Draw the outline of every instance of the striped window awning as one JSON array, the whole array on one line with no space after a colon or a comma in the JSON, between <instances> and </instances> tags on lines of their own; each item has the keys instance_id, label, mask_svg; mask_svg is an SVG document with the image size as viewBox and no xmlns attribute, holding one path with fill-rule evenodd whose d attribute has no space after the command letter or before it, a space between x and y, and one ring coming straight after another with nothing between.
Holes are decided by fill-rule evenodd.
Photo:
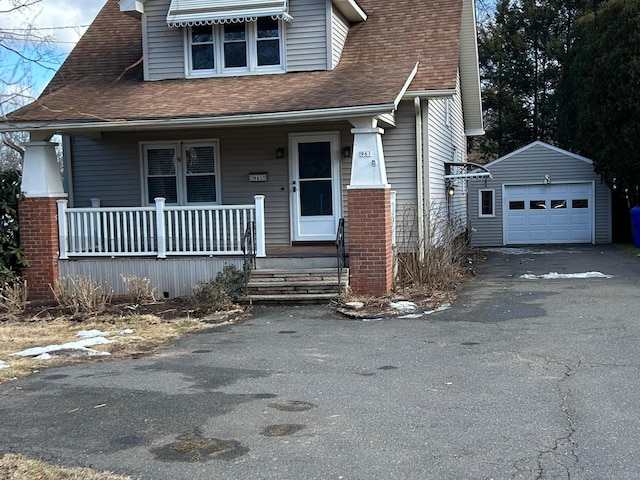
<instances>
[{"instance_id":1,"label":"striped window awning","mask_svg":"<svg viewBox=\"0 0 640 480\"><path fill-rule=\"evenodd\" d=\"M260 17L267 17L289 21L293 20L288 11L288 0L283 0L172 0L167 15L167 24L171 27L182 27L186 26L241 22L246 21L255 21Z\"/></svg>"}]
</instances>

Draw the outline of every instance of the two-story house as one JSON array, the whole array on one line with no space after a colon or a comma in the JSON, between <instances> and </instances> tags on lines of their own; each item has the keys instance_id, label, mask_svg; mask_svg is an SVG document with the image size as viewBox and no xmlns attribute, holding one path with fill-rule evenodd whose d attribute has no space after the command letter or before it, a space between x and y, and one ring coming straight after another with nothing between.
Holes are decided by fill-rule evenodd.
<instances>
[{"instance_id":1,"label":"two-story house","mask_svg":"<svg viewBox=\"0 0 640 480\"><path fill-rule=\"evenodd\" d=\"M419 237L427 235L430 211L441 209L462 220L466 215L464 184L450 197L444 171L466 160L466 137L483 134L474 0L411 0L400 2L369 0L109 0L39 99L2 119L0 130L29 130L31 140L26 146L23 174L22 237L31 266L27 272L34 296L45 295L57 275L90 275L117 285L120 274L145 276L170 296L188 293L195 282L213 278L226 262L243 267L243 252L257 255L259 268L275 267L266 260L283 257L290 266L303 266L305 257L322 257L338 238L345 238L353 291L385 295L393 286L393 237L403 235L397 212L412 210ZM61 133L64 149L64 178L60 182L51 137Z\"/></svg>"}]
</instances>

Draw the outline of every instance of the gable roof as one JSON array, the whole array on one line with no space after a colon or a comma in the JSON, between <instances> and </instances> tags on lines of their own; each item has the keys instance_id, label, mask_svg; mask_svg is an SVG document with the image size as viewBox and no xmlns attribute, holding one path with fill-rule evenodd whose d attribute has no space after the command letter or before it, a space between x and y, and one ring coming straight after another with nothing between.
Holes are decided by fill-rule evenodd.
<instances>
[{"instance_id":1,"label":"gable roof","mask_svg":"<svg viewBox=\"0 0 640 480\"><path fill-rule=\"evenodd\" d=\"M116 124L190 120L194 122L218 119L251 118L267 115L284 117L292 112L325 113L335 112L379 114L392 112L409 84L411 91L455 91L457 81L462 20L463 0L409 0L397 3L386 0L362 0L358 2L369 17L366 21L351 27L340 63L335 70L235 77L167 80L151 82L143 81L142 64L141 21L120 12L117 0L108 0L105 6L37 101L8 115L7 122L19 124L19 128L48 128L64 132L65 126L103 128ZM415 12L427 12L421 16Z\"/></svg>"},{"instance_id":2,"label":"gable roof","mask_svg":"<svg viewBox=\"0 0 640 480\"><path fill-rule=\"evenodd\" d=\"M531 149L540 147L548 150L571 158L583 162L593 165L593 161L587 158L541 141L534 141L534 142L506 155L486 164L485 167L489 168L497 164L516 156Z\"/></svg>"}]
</instances>

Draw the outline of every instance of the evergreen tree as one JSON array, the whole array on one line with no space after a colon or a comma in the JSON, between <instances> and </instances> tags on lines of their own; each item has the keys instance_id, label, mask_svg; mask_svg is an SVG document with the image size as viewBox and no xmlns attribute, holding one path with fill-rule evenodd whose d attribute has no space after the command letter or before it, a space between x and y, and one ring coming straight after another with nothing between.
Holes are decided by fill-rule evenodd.
<instances>
[{"instance_id":1,"label":"evergreen tree","mask_svg":"<svg viewBox=\"0 0 640 480\"><path fill-rule=\"evenodd\" d=\"M609 0L596 11L585 16L578 22L559 92L561 126L559 138L562 146L594 159L595 168L609 185L625 195L629 206L639 205L640 165L640 151L635 143L640 137L640 2L636 0Z\"/></svg>"}]
</instances>

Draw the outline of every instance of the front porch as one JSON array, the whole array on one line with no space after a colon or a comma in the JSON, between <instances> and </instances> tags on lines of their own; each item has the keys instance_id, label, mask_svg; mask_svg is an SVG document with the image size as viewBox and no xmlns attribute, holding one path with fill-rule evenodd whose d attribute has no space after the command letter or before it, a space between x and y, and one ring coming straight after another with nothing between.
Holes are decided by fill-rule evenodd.
<instances>
[{"instance_id":1,"label":"front porch","mask_svg":"<svg viewBox=\"0 0 640 480\"><path fill-rule=\"evenodd\" d=\"M125 294L123 278L134 276L149 279L163 297L190 295L196 283L212 280L227 264L248 272L247 287L248 299L277 300L295 299L320 300L335 298L348 288L348 270L344 269L346 256L343 222L335 236L342 241L286 246L280 245L266 246L265 235L264 195L255 195L254 204L240 205L166 206L164 198L157 198L153 207L99 207L99 199L94 199L92 208L69 208L66 199L58 200L59 276L87 276L107 285L117 294Z\"/></svg>"}]
</instances>

